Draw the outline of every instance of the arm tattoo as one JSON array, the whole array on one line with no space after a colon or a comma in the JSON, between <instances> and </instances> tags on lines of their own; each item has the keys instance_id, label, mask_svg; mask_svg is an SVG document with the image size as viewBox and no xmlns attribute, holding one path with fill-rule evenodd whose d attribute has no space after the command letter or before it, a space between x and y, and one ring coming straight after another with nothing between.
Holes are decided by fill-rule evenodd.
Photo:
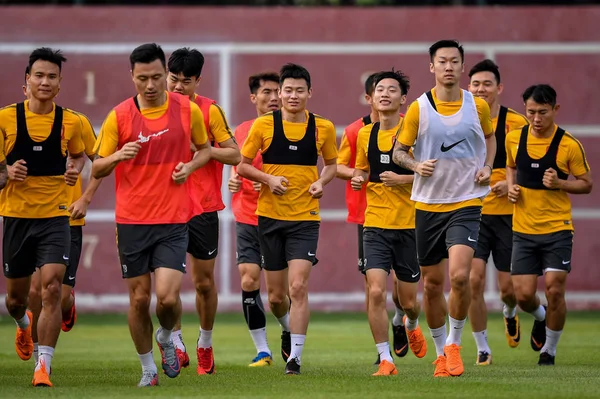
<instances>
[{"instance_id":1,"label":"arm tattoo","mask_svg":"<svg viewBox=\"0 0 600 399\"><path fill-rule=\"evenodd\" d=\"M8 179L7 164L5 159L4 161L0 162L0 190L4 188L6 185Z\"/></svg>"},{"instance_id":2,"label":"arm tattoo","mask_svg":"<svg viewBox=\"0 0 600 399\"><path fill-rule=\"evenodd\" d=\"M394 150L393 157L393 161L398 165L407 169L414 171L417 167L419 163L409 154L410 147L402 144L398 142Z\"/></svg>"}]
</instances>

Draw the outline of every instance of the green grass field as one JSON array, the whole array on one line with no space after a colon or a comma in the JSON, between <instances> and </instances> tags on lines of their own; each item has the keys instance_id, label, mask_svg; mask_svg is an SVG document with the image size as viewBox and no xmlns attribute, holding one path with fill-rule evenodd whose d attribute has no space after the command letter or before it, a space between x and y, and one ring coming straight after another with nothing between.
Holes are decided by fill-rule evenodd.
<instances>
[{"instance_id":1,"label":"green grass field","mask_svg":"<svg viewBox=\"0 0 600 399\"><path fill-rule=\"evenodd\" d=\"M82 315L71 332L61 334L52 367L54 388L32 388L31 383L34 361L22 362L14 351L15 325L11 318L3 317L0 324L0 398L49 397L166 397L257 398L274 397L297 398L463 398L467 397L494 398L600 398L600 339L600 313L569 313L566 329L561 339L555 367L537 367L538 354L530 349L529 340L532 318L524 314L522 329L523 341L517 349L507 347L500 315L491 315L488 329L494 364L488 367L475 367L475 346L469 327L464 331L462 352L466 372L459 378L436 379L432 378L435 352L428 328L423 328L428 344L428 353L424 359L417 359L410 351L405 358L395 360L399 373L391 377L371 377L376 353L365 314L313 314L303 355L302 376L287 376L283 374L284 364L280 356L279 326L271 315L268 320L269 342L275 355L275 364L269 368L248 368L247 364L255 354L252 343L241 314L219 314L214 332L216 375L199 377L195 372L196 360L193 355L191 367L183 370L179 377L171 379L160 373L160 387L142 389L135 387L141 375L141 368L128 332L126 317L122 315ZM194 315L185 315L184 320L184 339L190 349L195 347L198 322ZM154 352L157 366L161 358L155 344ZM424 317L419 321L426 327Z\"/></svg>"}]
</instances>

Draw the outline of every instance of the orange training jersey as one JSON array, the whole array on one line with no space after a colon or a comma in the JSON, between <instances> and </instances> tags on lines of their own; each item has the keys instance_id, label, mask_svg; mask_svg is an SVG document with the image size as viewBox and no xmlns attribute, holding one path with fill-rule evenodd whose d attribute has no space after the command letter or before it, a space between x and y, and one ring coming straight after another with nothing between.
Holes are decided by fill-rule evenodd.
<instances>
[{"instance_id":1,"label":"orange training jersey","mask_svg":"<svg viewBox=\"0 0 600 399\"><path fill-rule=\"evenodd\" d=\"M253 181L240 177L242 180L242 186L240 190L232 195L232 209L236 222L257 226L258 224L258 216L256 214L259 192L254 190ZM248 135L248 133L255 119L241 123L235 130L235 137L238 144L241 149ZM251 164L257 169L262 171L262 154L259 151Z\"/></svg>"},{"instance_id":2,"label":"orange training jersey","mask_svg":"<svg viewBox=\"0 0 600 399\"><path fill-rule=\"evenodd\" d=\"M191 118L190 103L188 98L175 93L168 93L168 109L159 119L150 119L143 116L132 98L125 101L115 108L119 137L118 149L126 143L137 141L142 147L134 159L119 163L115 169L116 177L116 222L126 224L165 224L186 223L192 216L192 204L188 182L179 185L173 181L172 174L178 162L189 162L193 155L190 150L191 134L190 122Z\"/></svg>"}]
</instances>

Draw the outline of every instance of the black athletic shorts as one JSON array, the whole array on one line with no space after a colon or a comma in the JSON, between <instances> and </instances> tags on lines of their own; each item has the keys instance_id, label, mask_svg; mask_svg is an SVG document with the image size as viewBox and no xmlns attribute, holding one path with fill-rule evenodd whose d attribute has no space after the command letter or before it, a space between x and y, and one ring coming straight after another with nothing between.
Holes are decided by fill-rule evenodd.
<instances>
[{"instance_id":1,"label":"black athletic shorts","mask_svg":"<svg viewBox=\"0 0 600 399\"><path fill-rule=\"evenodd\" d=\"M318 244L320 221L288 221L280 220L259 216L258 222L259 236L261 251L264 257L264 269L268 271L277 271L286 269L288 266L288 261L299 259L311 261L315 265L318 261L316 254Z\"/></svg>"},{"instance_id":2,"label":"black athletic shorts","mask_svg":"<svg viewBox=\"0 0 600 399\"><path fill-rule=\"evenodd\" d=\"M420 266L429 266L436 265L444 259L448 258L448 250L451 246L459 244L466 245L476 250L481 218L481 206L470 206L447 212L435 212L425 211L417 209L415 222L416 224L416 238L418 259Z\"/></svg>"},{"instance_id":3,"label":"black athletic shorts","mask_svg":"<svg viewBox=\"0 0 600 399\"><path fill-rule=\"evenodd\" d=\"M174 269L186 273L186 249L188 245L188 237L187 224L182 224L157 224L151 225L129 224L117 224L117 243L123 278L134 278L152 272L159 267Z\"/></svg>"},{"instance_id":4,"label":"black athletic shorts","mask_svg":"<svg viewBox=\"0 0 600 399\"><path fill-rule=\"evenodd\" d=\"M219 239L219 222L218 211L205 213L195 216L187 223L189 234L189 240L187 252L195 258L202 260L210 260L216 258L218 253Z\"/></svg>"},{"instance_id":5,"label":"black athletic shorts","mask_svg":"<svg viewBox=\"0 0 600 399\"><path fill-rule=\"evenodd\" d=\"M547 269L562 270L570 273L573 239L573 231L569 230L565 230L547 234L528 234L513 232L513 246L511 268L511 275L542 275Z\"/></svg>"},{"instance_id":6,"label":"black athletic shorts","mask_svg":"<svg viewBox=\"0 0 600 399\"><path fill-rule=\"evenodd\" d=\"M262 258L260 250L260 243L259 239L258 226L236 222L236 254L237 264L248 263L259 265L261 267L263 266L262 262Z\"/></svg>"},{"instance_id":7,"label":"black athletic shorts","mask_svg":"<svg viewBox=\"0 0 600 399\"><path fill-rule=\"evenodd\" d=\"M413 283L420 281L420 269L417 261L416 250L415 233L414 229L385 229L369 227L364 227L364 234L365 270L374 269L383 269L389 273L393 269L399 281Z\"/></svg>"},{"instance_id":8,"label":"black athletic shorts","mask_svg":"<svg viewBox=\"0 0 600 399\"><path fill-rule=\"evenodd\" d=\"M494 264L497 270L501 272L510 272L510 268L512 247L512 215L486 215L482 215L477 246L474 257L483 260L487 262L491 254L493 258Z\"/></svg>"},{"instance_id":9,"label":"black athletic shorts","mask_svg":"<svg viewBox=\"0 0 600 399\"><path fill-rule=\"evenodd\" d=\"M34 273L35 269L47 264L61 264L68 265L70 248L69 217L64 216L50 218L34 219L7 217L3 217L3 270L6 278L21 278L30 276Z\"/></svg>"},{"instance_id":10,"label":"black athletic shorts","mask_svg":"<svg viewBox=\"0 0 600 399\"><path fill-rule=\"evenodd\" d=\"M367 273L364 266L365 262L364 250L363 237L363 225L358 224L358 230L358 270L363 274Z\"/></svg>"},{"instance_id":11,"label":"black athletic shorts","mask_svg":"<svg viewBox=\"0 0 600 399\"><path fill-rule=\"evenodd\" d=\"M76 281L76 275L82 251L82 226L70 226L70 233L71 237L70 250L69 263L63 279L63 284L68 286L75 287Z\"/></svg>"}]
</instances>

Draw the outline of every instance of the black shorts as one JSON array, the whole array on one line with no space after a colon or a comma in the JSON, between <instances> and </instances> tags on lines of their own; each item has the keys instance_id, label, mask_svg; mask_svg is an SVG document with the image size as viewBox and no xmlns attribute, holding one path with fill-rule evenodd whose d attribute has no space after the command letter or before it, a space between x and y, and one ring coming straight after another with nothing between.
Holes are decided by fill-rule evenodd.
<instances>
[{"instance_id":1,"label":"black shorts","mask_svg":"<svg viewBox=\"0 0 600 399\"><path fill-rule=\"evenodd\" d=\"M420 277L420 269L417 261L416 250L415 233L414 229L386 229L367 227L364 230L364 236L365 270L374 269L383 269L389 273L392 267L396 275L397 279L403 282L415 283L419 281Z\"/></svg>"},{"instance_id":2,"label":"black shorts","mask_svg":"<svg viewBox=\"0 0 600 399\"><path fill-rule=\"evenodd\" d=\"M76 283L76 275L81 255L82 249L82 226L70 226L70 234L71 238L70 249L69 263L63 279L63 284L69 286L74 287Z\"/></svg>"},{"instance_id":3,"label":"black shorts","mask_svg":"<svg viewBox=\"0 0 600 399\"><path fill-rule=\"evenodd\" d=\"M280 220L259 216L258 222L260 246L264 259L264 269L268 271L279 271L288 268L288 261L299 259L311 261L315 265L318 261L316 254L318 243L320 222L316 221L288 221Z\"/></svg>"},{"instance_id":4,"label":"black shorts","mask_svg":"<svg viewBox=\"0 0 600 399\"><path fill-rule=\"evenodd\" d=\"M260 249L260 243L259 239L258 226L257 226L236 222L236 254L237 264L247 263L259 265L261 268L263 265Z\"/></svg>"},{"instance_id":5,"label":"black shorts","mask_svg":"<svg viewBox=\"0 0 600 399\"><path fill-rule=\"evenodd\" d=\"M39 268L46 264L61 264L68 265L70 248L69 218L65 216L39 219L34 219L7 217L3 217L3 270L6 278L21 278L30 276Z\"/></svg>"},{"instance_id":6,"label":"black shorts","mask_svg":"<svg viewBox=\"0 0 600 399\"><path fill-rule=\"evenodd\" d=\"M573 232L569 230L565 230L547 234L526 234L513 232L513 245L511 271L511 275L542 275L545 270L549 269L562 270L570 273L573 239Z\"/></svg>"},{"instance_id":7,"label":"black shorts","mask_svg":"<svg viewBox=\"0 0 600 399\"><path fill-rule=\"evenodd\" d=\"M174 269L186 273L186 250L188 243L188 233L186 224L158 224L150 225L128 224L117 224L117 243L123 278L134 278L152 272L159 267Z\"/></svg>"},{"instance_id":8,"label":"black shorts","mask_svg":"<svg viewBox=\"0 0 600 399\"><path fill-rule=\"evenodd\" d=\"M363 237L363 225L358 224L358 230L358 270L363 274L367 273L364 266L365 262L364 250Z\"/></svg>"},{"instance_id":9,"label":"black shorts","mask_svg":"<svg viewBox=\"0 0 600 399\"><path fill-rule=\"evenodd\" d=\"M187 224L189 233L189 240L187 252L195 258L202 260L210 260L216 258L218 253L219 237L219 221L218 212L215 211L194 216Z\"/></svg>"},{"instance_id":10,"label":"black shorts","mask_svg":"<svg viewBox=\"0 0 600 399\"><path fill-rule=\"evenodd\" d=\"M491 252L496 269L501 272L510 272L510 268L512 247L512 215L486 215L482 215L477 246L474 257L483 260L487 262Z\"/></svg>"},{"instance_id":11,"label":"black shorts","mask_svg":"<svg viewBox=\"0 0 600 399\"><path fill-rule=\"evenodd\" d=\"M418 260L420 266L429 266L436 265L444 259L448 258L448 250L451 246L459 244L466 245L476 250L481 218L481 206L470 206L447 212L430 212L417 209L415 222L416 224L416 239Z\"/></svg>"}]
</instances>

